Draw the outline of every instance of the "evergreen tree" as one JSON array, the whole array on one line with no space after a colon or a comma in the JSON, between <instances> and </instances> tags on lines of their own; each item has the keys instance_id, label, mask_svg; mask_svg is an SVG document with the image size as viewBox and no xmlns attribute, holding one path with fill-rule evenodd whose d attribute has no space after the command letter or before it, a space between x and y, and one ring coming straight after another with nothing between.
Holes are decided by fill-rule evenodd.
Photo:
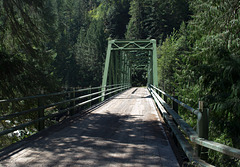
<instances>
[{"instance_id":1,"label":"evergreen tree","mask_svg":"<svg viewBox=\"0 0 240 167\"><path fill-rule=\"evenodd\" d=\"M1 1L0 7L1 9L1 21L0 19L1 29L0 57L1 56L0 68L1 81L0 79L1 91L0 96L7 98L19 96L23 96L38 92L42 89L52 89L54 80L51 73L51 64L53 53L46 45L50 40L50 32L44 27L51 27L50 23L45 20L51 13L43 10L47 4L43 1L34 2L25 0L15 1L17 0L10 0L8 1ZM53 18L52 22L54 22Z\"/></svg>"},{"instance_id":2,"label":"evergreen tree","mask_svg":"<svg viewBox=\"0 0 240 167\"><path fill-rule=\"evenodd\" d=\"M132 0L130 4L130 9L129 13L131 16L130 20L128 24L128 28L126 34L126 38L129 39L144 39L143 28L142 24L143 16L143 1L141 0Z\"/></svg>"},{"instance_id":3,"label":"evergreen tree","mask_svg":"<svg viewBox=\"0 0 240 167\"><path fill-rule=\"evenodd\" d=\"M122 1L115 1L115 3L111 4L110 3L108 14L106 15L105 22L106 29L108 32L110 37L114 39L123 39L125 38L126 26L128 24L130 16L128 13L129 9L129 0L126 0Z\"/></svg>"},{"instance_id":4,"label":"evergreen tree","mask_svg":"<svg viewBox=\"0 0 240 167\"><path fill-rule=\"evenodd\" d=\"M28 0L9 0L9 1L0 1L0 99L8 99L33 95L42 93L43 89L45 93L55 91L60 87L54 76L52 63L54 58L54 51L51 44L57 38L52 34L54 31L54 27L55 19L51 9L51 0L30 1ZM23 101L8 103L1 103L0 112L1 116L14 113L32 108L36 108L37 104L37 100L23 100ZM29 126L21 131L21 137L12 134L1 136L0 141L1 139L0 146L1 148L13 143L37 131L33 126ZM30 121L36 119L37 115L37 112L10 119L6 121L0 121L0 126L2 130L22 124Z\"/></svg>"},{"instance_id":5,"label":"evergreen tree","mask_svg":"<svg viewBox=\"0 0 240 167\"><path fill-rule=\"evenodd\" d=\"M213 130L211 134L211 139L226 143L226 142L235 147L240 147L239 134L234 132L240 132L239 126L240 128L239 120L240 96L239 92L240 88L240 60L239 55L240 53L238 47L240 45L239 40L239 34L240 28L239 21L240 17L239 6L240 6L239 1L233 0L227 2L225 1L213 1L207 2L199 0L201 1L192 1L192 8L194 12L194 16L189 26L191 35L191 39L193 43L193 53L189 59L196 59L196 65L191 67L191 71L196 73L195 77L201 84L201 91L204 92L203 99L208 102L211 112L212 119L211 126ZM213 161L218 161L218 166L234 166L233 160L227 159L229 158L219 156L219 159L211 157Z\"/></svg>"},{"instance_id":6,"label":"evergreen tree","mask_svg":"<svg viewBox=\"0 0 240 167\"><path fill-rule=\"evenodd\" d=\"M91 15L94 19L102 19L103 23L104 21L104 26L105 32L109 38L116 39L124 39L126 31L126 25L128 24L130 16L128 13L130 5L129 2L129 0L120 0L122 1L116 0L103 0L97 7L90 11Z\"/></svg>"},{"instance_id":7,"label":"evergreen tree","mask_svg":"<svg viewBox=\"0 0 240 167\"><path fill-rule=\"evenodd\" d=\"M145 39L145 38L161 40L166 38L174 29L179 29L180 25L181 25L182 21L186 21L189 20L189 16L190 14L188 4L186 0L176 0L172 1L154 0L132 0L129 14L130 13L131 17L130 21L128 25L128 30L125 38L136 39Z\"/></svg>"},{"instance_id":8,"label":"evergreen tree","mask_svg":"<svg viewBox=\"0 0 240 167\"><path fill-rule=\"evenodd\" d=\"M104 33L104 26L102 20L93 20L86 31L84 28L81 29L78 37L78 41L75 46L76 53L75 53L78 66L79 66L79 76L78 80L79 84L80 85L85 87L91 85L97 86L101 84L103 63L105 59L105 50L107 42Z\"/></svg>"},{"instance_id":9,"label":"evergreen tree","mask_svg":"<svg viewBox=\"0 0 240 167\"><path fill-rule=\"evenodd\" d=\"M62 81L65 87L69 87L78 86L77 73L78 68L75 57L75 50L74 45L76 44L79 32L82 27L87 27L90 21L88 17L88 9L91 8L85 0L61 0L57 1L58 29L59 38L56 44L56 50L57 54L56 59L54 63L56 70L57 75Z\"/></svg>"},{"instance_id":10,"label":"evergreen tree","mask_svg":"<svg viewBox=\"0 0 240 167\"><path fill-rule=\"evenodd\" d=\"M240 147L239 134L240 129L239 120L240 96L239 91L240 66L239 49L237 49L239 45L239 19L239 1L234 0L226 2L224 1L209 1L195 0L191 2L191 8L194 14L185 31L180 31L177 36L173 35L166 40L161 47L159 52L161 56L159 60L160 74L161 80L168 83L169 86L174 85L175 89L178 93L181 99L194 107L198 107L196 103L199 99L205 101L205 106L210 107L210 131L209 136L210 140L214 140L238 148ZM239 166L239 161L232 159L222 154L210 151L209 156L209 161L218 166ZM185 115L186 120L191 120L190 117ZM167 75L174 76L169 79ZM171 92L172 89L167 90Z\"/></svg>"}]
</instances>

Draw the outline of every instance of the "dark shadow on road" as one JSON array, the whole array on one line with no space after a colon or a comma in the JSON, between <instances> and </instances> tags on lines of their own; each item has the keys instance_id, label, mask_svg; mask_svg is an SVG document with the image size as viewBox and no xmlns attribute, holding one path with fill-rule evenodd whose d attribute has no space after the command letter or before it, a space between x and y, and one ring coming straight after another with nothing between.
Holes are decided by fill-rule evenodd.
<instances>
[{"instance_id":1,"label":"dark shadow on road","mask_svg":"<svg viewBox=\"0 0 240 167\"><path fill-rule=\"evenodd\" d=\"M64 164L80 166L85 165L91 165L93 163L102 166L113 163L122 164L129 164L142 166L143 164L148 165L156 165L161 163L159 155L165 155L165 152L159 153L163 147L168 145L167 140L160 127L158 121L147 121L137 120L138 115L132 116L117 115L108 113L109 114L92 114L83 120L74 120L74 122L66 123L66 127L59 131L58 130L50 129L51 132L34 141L30 141L20 148L18 151L31 148L34 151L25 156L33 158L32 159L29 165L40 165L43 163L47 166L55 166ZM17 166L25 166L26 164L19 163ZM7 159L14 154L11 154L3 159ZM133 117L136 121L131 121Z\"/></svg>"},{"instance_id":2,"label":"dark shadow on road","mask_svg":"<svg viewBox=\"0 0 240 167\"><path fill-rule=\"evenodd\" d=\"M83 117L79 115L67 120L40 133L34 137L31 137L23 141L23 143L15 150L0 158L0 165L9 165L9 159L22 158L13 165L16 166L22 167L29 166L107 166L111 164L117 166L177 166L176 161L172 161L171 157L169 153L171 148L164 133L162 128L159 126L159 122L154 115L150 114L146 116L136 114L132 115L117 110L117 114L105 112L99 113L91 113ZM96 106L88 110L89 113L100 106ZM109 101L119 98L118 97L115 97ZM146 96L145 98L151 98L151 96Z\"/></svg>"},{"instance_id":3,"label":"dark shadow on road","mask_svg":"<svg viewBox=\"0 0 240 167\"><path fill-rule=\"evenodd\" d=\"M141 99L148 98L152 98L152 96L150 95L148 96L143 97L137 96L132 96L128 98L115 97L114 99Z\"/></svg>"}]
</instances>

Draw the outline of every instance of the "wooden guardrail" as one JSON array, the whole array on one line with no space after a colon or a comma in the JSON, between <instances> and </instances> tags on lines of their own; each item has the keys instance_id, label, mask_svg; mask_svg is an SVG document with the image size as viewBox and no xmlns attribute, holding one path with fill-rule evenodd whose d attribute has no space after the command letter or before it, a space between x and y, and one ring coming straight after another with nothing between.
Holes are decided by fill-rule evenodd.
<instances>
[{"instance_id":1,"label":"wooden guardrail","mask_svg":"<svg viewBox=\"0 0 240 167\"><path fill-rule=\"evenodd\" d=\"M20 103L27 100L38 100L38 107L32 108L22 111L16 111L13 113L6 115L0 115L0 121L4 121L9 120L23 116L27 114L34 114L36 115L35 119L29 118L25 119L24 123L22 123L6 129L2 127L0 133L0 137L7 134L14 132L14 131L23 129L31 125L37 125L37 130L39 131L45 129L45 120L51 118L61 115L66 114L72 115L77 113L76 108L86 104L90 104L94 101L99 100L104 96L107 97L123 90L127 89L131 86L128 84L120 85L122 84L117 84L113 85L109 85L104 87L93 87L82 89L73 89L69 91L66 91L48 94L44 94L33 96L9 99L0 100L0 105L7 103L19 102ZM47 104L45 103L48 99L51 103L50 97L57 96L64 96L68 94L68 100L64 97L59 101L53 103ZM58 109L58 111L54 113L48 111L48 115L46 115L46 110L54 109L59 106L65 104L66 107Z\"/></svg>"},{"instance_id":2,"label":"wooden guardrail","mask_svg":"<svg viewBox=\"0 0 240 167\"><path fill-rule=\"evenodd\" d=\"M208 110L203 108L203 103L199 101L199 109L194 109L175 98L169 95L163 91L152 85L149 85L148 88L160 111L162 115L172 130L182 148L186 154L190 161L196 162L202 166L213 166L200 159L201 152L204 148L211 149L224 154L240 159L240 150L235 148L231 147L215 142L208 140L208 128L209 122ZM197 116L197 132L181 118L178 114L178 105L182 106ZM197 145L194 149L187 139L184 137L183 133L188 137L191 142ZM173 101L173 107L171 108L167 103L167 98Z\"/></svg>"}]
</instances>

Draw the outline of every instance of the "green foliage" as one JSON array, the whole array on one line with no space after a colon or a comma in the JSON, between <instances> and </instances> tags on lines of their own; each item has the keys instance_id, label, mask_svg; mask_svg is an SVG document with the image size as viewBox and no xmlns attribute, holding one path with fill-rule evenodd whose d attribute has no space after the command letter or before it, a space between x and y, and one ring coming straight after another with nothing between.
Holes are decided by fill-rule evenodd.
<instances>
[{"instance_id":1,"label":"green foliage","mask_svg":"<svg viewBox=\"0 0 240 167\"><path fill-rule=\"evenodd\" d=\"M104 20L105 22L105 33L107 33L110 38L115 39L124 39L127 28L126 30L126 25L128 24L130 17L130 16L128 13L130 5L129 4L129 0L125 0L119 1L120 0L115 0L109 3L108 11Z\"/></svg>"},{"instance_id":2,"label":"green foliage","mask_svg":"<svg viewBox=\"0 0 240 167\"><path fill-rule=\"evenodd\" d=\"M61 79L63 84L67 87L79 86L100 85L102 73L103 63L105 59L105 50L107 42L106 38L123 38L129 18L128 12L129 4L128 0L118 1L100 1L102 2L94 1L89 2L85 0L63 0L57 2L58 28L58 40L56 44L56 48L57 56L54 63L55 69L57 76Z\"/></svg>"},{"instance_id":3,"label":"green foliage","mask_svg":"<svg viewBox=\"0 0 240 167\"><path fill-rule=\"evenodd\" d=\"M79 34L77 43L75 45L76 62L79 67L78 80L81 84L82 86L87 87L91 85L93 86L97 86L101 84L101 80L103 63L105 58L105 50L107 42L103 31L104 31L102 20L95 20L93 21L92 21L87 30L81 29Z\"/></svg>"},{"instance_id":4,"label":"green foliage","mask_svg":"<svg viewBox=\"0 0 240 167\"><path fill-rule=\"evenodd\" d=\"M126 38L129 39L144 39L143 36L142 31L142 27L141 23L143 15L142 11L144 10L142 9L143 1L141 0L134 0L129 4L131 4L129 13L131 16L131 18L128 24L128 28L126 34Z\"/></svg>"},{"instance_id":5,"label":"green foliage","mask_svg":"<svg viewBox=\"0 0 240 167\"><path fill-rule=\"evenodd\" d=\"M180 25L182 21L187 21L189 18L189 14L190 14L187 1L183 0L170 1L158 0L132 0L129 13L131 16L128 26L128 30L126 34L126 39L144 39L146 38L151 39L162 40L166 38L174 29L179 29Z\"/></svg>"},{"instance_id":6,"label":"green foliage","mask_svg":"<svg viewBox=\"0 0 240 167\"><path fill-rule=\"evenodd\" d=\"M52 63L55 55L54 51L50 44L55 41L54 33L54 27L52 23L55 23L54 15L50 9L51 5L50 1L41 0L36 2L25 0L11 0L7 1L1 1L0 6L0 65L0 98L3 99L20 97L38 94L43 90L46 92L51 92L57 90L59 87L58 82L55 78L53 71ZM1 104L0 109L0 116L5 115L36 107L38 102L29 102L9 103ZM34 126L22 130L17 133L17 131L1 137L1 147L8 145L34 133L36 130ZM0 121L0 126L1 130L27 122L32 119L36 119L37 113L32 113L24 116L17 117L11 120L4 120Z\"/></svg>"},{"instance_id":7,"label":"green foliage","mask_svg":"<svg viewBox=\"0 0 240 167\"><path fill-rule=\"evenodd\" d=\"M175 61L178 59L176 56L177 49L176 36L177 35L175 31L169 38L166 38L166 39L158 49L158 53L160 56L160 58L158 60L158 65L159 69L158 73L159 77L159 83L163 89L164 90L168 92L174 92L174 74L176 67Z\"/></svg>"},{"instance_id":8,"label":"green foliage","mask_svg":"<svg viewBox=\"0 0 240 167\"><path fill-rule=\"evenodd\" d=\"M47 47L47 43L50 42L49 32L46 27L51 28L50 23L45 20L50 13L43 11L46 7L45 1L32 2L24 0L18 1L10 0L12 1L5 1L1 2L1 15L0 19L1 27L1 41L0 45L1 71L0 70L1 78L0 83L1 87L0 96L6 98L24 96L38 92L42 89L50 90L54 88L56 83L51 70L51 63L53 60L53 56L54 52L49 48Z\"/></svg>"},{"instance_id":9,"label":"green foliage","mask_svg":"<svg viewBox=\"0 0 240 167\"><path fill-rule=\"evenodd\" d=\"M209 139L235 147L240 148L239 134L240 128L239 120L240 84L240 54L238 48L240 44L239 37L240 26L238 21L239 19L239 1L234 0L230 1L209 1L195 0L191 2L191 8L194 14L185 31L181 28L179 33L174 33L169 37L163 43L159 48L160 58L159 57L160 86L164 88L164 82L168 84L166 90L171 93L177 92L181 100L196 108L198 99L205 100L205 106L210 108L210 130ZM209 157L209 161L218 166L237 166L239 161L215 152L210 152ZM168 87L174 87L174 91ZM184 115L186 120L190 119Z\"/></svg>"},{"instance_id":10,"label":"green foliage","mask_svg":"<svg viewBox=\"0 0 240 167\"><path fill-rule=\"evenodd\" d=\"M193 3L193 9L197 11L194 19L190 24L190 29L194 42L194 55L203 63L199 63L196 70L201 70L202 74L199 78L199 82L201 83L201 90L206 94L202 97L208 103L211 108L212 124L214 131L211 132L211 139L223 142L224 144L227 140L230 145L240 148L239 134L240 128L239 120L240 96L239 92L240 88L240 64L239 49L237 49L240 44L238 35L236 35L240 30L239 22L235 21L240 19L239 5L239 1L219 2L211 1L211 3L204 2L200 4L197 2ZM228 162L226 164L226 157L219 158L217 162L213 155L211 160L224 166L229 164L233 164L234 160L227 158ZM218 20L217 22L213 22L213 20Z\"/></svg>"},{"instance_id":11,"label":"green foliage","mask_svg":"<svg viewBox=\"0 0 240 167\"><path fill-rule=\"evenodd\" d=\"M195 108L199 99L204 100L206 106L210 108L210 139L222 143L235 147L240 148L240 124L239 120L240 116L240 52L239 48L240 44L239 35L240 29L239 0L220 1L212 0L208 1L200 0L175 0L171 1L157 0L95 0L91 1L85 0L40 0L36 1L22 0L5 0L0 2L0 94L0 98L11 98L36 94L42 91L49 92L57 89L61 86L69 87L78 86L84 87L100 85L105 57L107 39L121 39L125 37L129 39L137 39L154 38L161 42L158 48L159 86L170 94L179 96L180 100ZM218 166L237 166L240 162L215 152L210 152L209 161ZM1 106L1 114L10 114L16 107L18 111L37 106L37 102ZM35 132L34 126L21 132L21 136L4 136L3 138L13 142L24 136ZM26 121L27 117L19 117L18 119L7 122L1 122L1 127L8 127ZM193 127L196 122L194 116L180 109L180 113ZM145 70L132 72L136 80L141 81L146 80ZM34 119L37 114L29 114L29 118ZM192 20L189 20L192 13Z\"/></svg>"}]
</instances>

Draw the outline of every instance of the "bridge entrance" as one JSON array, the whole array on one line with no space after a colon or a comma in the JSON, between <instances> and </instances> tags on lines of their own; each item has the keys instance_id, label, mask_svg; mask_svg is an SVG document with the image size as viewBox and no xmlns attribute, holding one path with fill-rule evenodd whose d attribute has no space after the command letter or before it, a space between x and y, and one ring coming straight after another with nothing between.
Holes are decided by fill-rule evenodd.
<instances>
[{"instance_id":1,"label":"bridge entrance","mask_svg":"<svg viewBox=\"0 0 240 167\"><path fill-rule=\"evenodd\" d=\"M117 84L129 84L136 83L131 80L136 79L142 75L142 82L146 78L147 84L151 84L156 86L158 85L157 74L157 55L156 40L153 39L149 40L136 40L132 41L126 40L110 40L108 43L107 54L106 56L104 72L102 80L102 86Z\"/></svg>"},{"instance_id":2,"label":"bridge entrance","mask_svg":"<svg viewBox=\"0 0 240 167\"><path fill-rule=\"evenodd\" d=\"M141 87L147 85L147 71L144 69L140 69L136 70L133 70L131 78L132 83L131 84L132 87Z\"/></svg>"}]
</instances>

